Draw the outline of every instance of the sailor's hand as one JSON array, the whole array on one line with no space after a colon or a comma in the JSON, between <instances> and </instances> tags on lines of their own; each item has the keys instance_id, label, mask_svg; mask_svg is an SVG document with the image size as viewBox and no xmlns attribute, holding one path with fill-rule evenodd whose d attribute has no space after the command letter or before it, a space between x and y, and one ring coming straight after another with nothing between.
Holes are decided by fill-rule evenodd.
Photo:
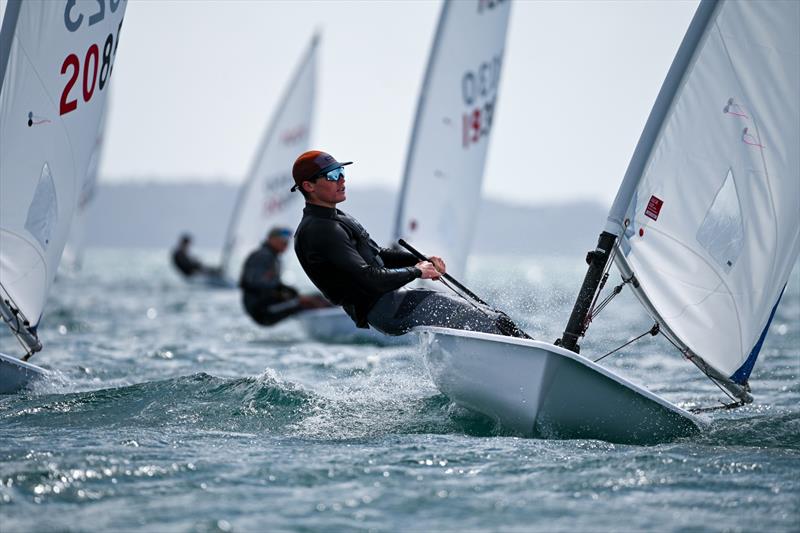
<instances>
[{"instance_id":1,"label":"sailor's hand","mask_svg":"<svg viewBox=\"0 0 800 533\"><path fill-rule=\"evenodd\" d=\"M421 278L424 279L438 280L440 278L440 274L432 262L428 261L422 261L415 265L422 273Z\"/></svg>"},{"instance_id":2,"label":"sailor's hand","mask_svg":"<svg viewBox=\"0 0 800 533\"><path fill-rule=\"evenodd\" d=\"M434 266L440 274L446 273L446 265L443 259L437 256L432 256L428 259Z\"/></svg>"}]
</instances>

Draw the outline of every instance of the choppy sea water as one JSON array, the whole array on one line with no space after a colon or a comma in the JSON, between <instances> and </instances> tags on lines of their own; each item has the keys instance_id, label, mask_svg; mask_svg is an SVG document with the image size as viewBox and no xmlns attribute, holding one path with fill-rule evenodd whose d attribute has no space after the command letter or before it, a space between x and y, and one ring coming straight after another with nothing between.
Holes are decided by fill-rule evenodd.
<instances>
[{"instance_id":1,"label":"choppy sea water","mask_svg":"<svg viewBox=\"0 0 800 533\"><path fill-rule=\"evenodd\" d=\"M795 269L751 380L755 402L744 408L710 414L710 426L697 436L654 446L629 446L589 440L546 440L518 438L486 418L453 405L433 387L416 346L330 345L309 341L296 323L289 321L273 328L258 328L241 311L238 292L187 285L170 271L165 251L89 250L82 272L57 279L39 332L46 349L32 361L55 371L54 377L21 394L0 396L0 531L99 530L198 531L307 530L503 530L536 531L631 530L798 531L800 522L800 281ZM500 303L538 339L552 340L560 336L584 272L581 258L475 258L470 266L470 286L487 300ZM681 406L712 405L724 399L721 393L661 338L647 337L602 362ZM622 293L592 326L581 352L599 356L650 328L651 323L630 294ZM16 342L0 332L0 351L17 354Z\"/></svg>"}]
</instances>

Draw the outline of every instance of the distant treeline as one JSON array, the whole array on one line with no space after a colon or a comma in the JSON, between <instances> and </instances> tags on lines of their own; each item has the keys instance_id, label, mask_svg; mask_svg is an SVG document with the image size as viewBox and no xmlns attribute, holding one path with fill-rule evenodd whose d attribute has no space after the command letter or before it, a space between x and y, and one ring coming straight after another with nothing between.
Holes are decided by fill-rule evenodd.
<instances>
[{"instance_id":1,"label":"distant treeline","mask_svg":"<svg viewBox=\"0 0 800 533\"><path fill-rule=\"evenodd\" d=\"M237 192L236 185L217 183L129 183L100 184L88 215L86 242L88 247L118 247L167 248L172 246L181 232L188 231L194 235L196 246L203 248L219 248L222 244ZM585 202L554 205L523 206L487 198L481 205L473 249L478 254L580 254L593 247L604 223L608 208L598 203ZM348 187L348 200L339 207L358 217L380 244L387 244L395 214L396 193L390 189Z\"/></svg>"}]
</instances>

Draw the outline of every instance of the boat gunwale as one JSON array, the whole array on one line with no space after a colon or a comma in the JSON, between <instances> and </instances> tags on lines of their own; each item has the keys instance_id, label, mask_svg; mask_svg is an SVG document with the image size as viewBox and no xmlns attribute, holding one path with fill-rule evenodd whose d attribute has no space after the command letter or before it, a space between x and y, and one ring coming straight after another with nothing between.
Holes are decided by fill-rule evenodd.
<instances>
[{"instance_id":1,"label":"boat gunwale","mask_svg":"<svg viewBox=\"0 0 800 533\"><path fill-rule=\"evenodd\" d=\"M4 353L0 352L0 363L4 363L13 364L34 372L42 373L43 374L47 374L49 371L44 368L39 366L22 360L13 356L8 355Z\"/></svg>"}]
</instances>

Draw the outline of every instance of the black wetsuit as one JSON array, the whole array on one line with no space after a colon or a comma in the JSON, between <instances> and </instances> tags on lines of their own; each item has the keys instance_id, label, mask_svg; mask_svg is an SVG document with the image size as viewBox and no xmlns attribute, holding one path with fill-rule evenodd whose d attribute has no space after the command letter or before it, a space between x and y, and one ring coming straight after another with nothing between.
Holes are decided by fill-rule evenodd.
<instances>
[{"instance_id":1,"label":"black wetsuit","mask_svg":"<svg viewBox=\"0 0 800 533\"><path fill-rule=\"evenodd\" d=\"M369 236L365 229L352 217L337 209L308 204L295 234L295 250L302 267L311 280L332 303L342 306L358 327L366 328L369 324L386 334L395 335L406 333L412 327L422 325L435 325L493 333L501 333L495 324L498 314L491 310L470 304L450 295L428 289L402 289L405 285L421 276L421 271L414 266L418 261L413 255L404 251L381 248Z\"/></svg>"},{"instance_id":2,"label":"black wetsuit","mask_svg":"<svg viewBox=\"0 0 800 533\"><path fill-rule=\"evenodd\" d=\"M203 265L197 260L191 257L186 250L177 247L172 254L172 260L174 265L184 276L189 277L193 276L195 274L204 270Z\"/></svg>"},{"instance_id":3,"label":"black wetsuit","mask_svg":"<svg viewBox=\"0 0 800 533\"><path fill-rule=\"evenodd\" d=\"M358 221L339 210L308 204L304 210L304 215L295 234L295 251L304 270L311 280L329 301L337 305L341 305L358 327L368 328L367 314L379 298L388 292L397 289L421 276L421 271L414 266L417 262L413 255L403 251L381 248L372 240Z\"/></svg>"},{"instance_id":4,"label":"black wetsuit","mask_svg":"<svg viewBox=\"0 0 800 533\"><path fill-rule=\"evenodd\" d=\"M259 325L271 325L301 310L297 291L293 288L282 283L280 279L281 273L281 267L277 252L266 243L250 254L244 264L239 283L243 291L243 305L246 311Z\"/></svg>"}]
</instances>

